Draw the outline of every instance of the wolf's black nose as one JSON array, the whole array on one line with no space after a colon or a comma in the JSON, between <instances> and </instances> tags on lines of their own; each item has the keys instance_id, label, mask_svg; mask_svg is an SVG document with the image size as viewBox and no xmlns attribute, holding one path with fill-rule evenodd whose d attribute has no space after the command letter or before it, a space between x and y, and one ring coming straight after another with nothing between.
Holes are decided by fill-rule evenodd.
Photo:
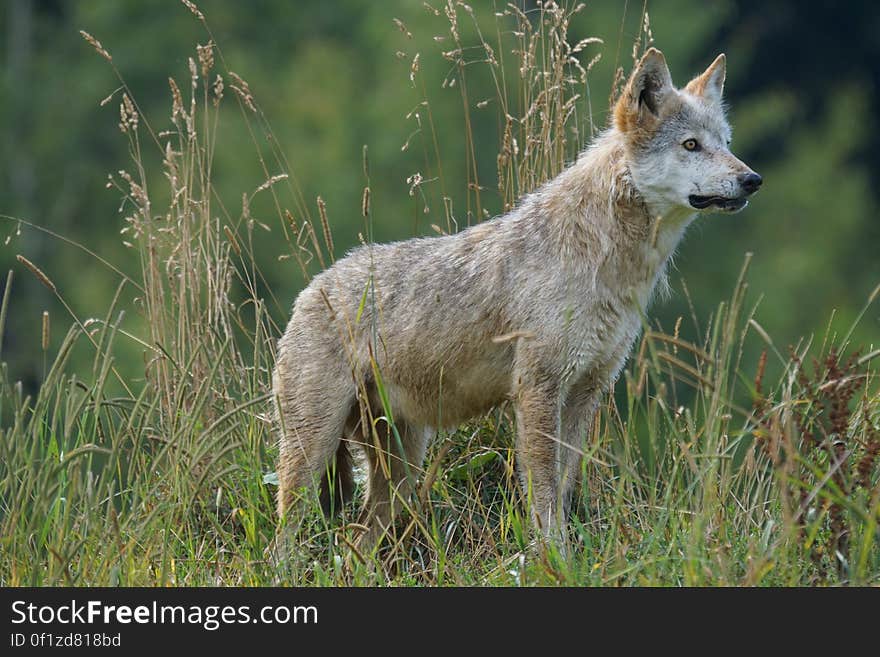
<instances>
[{"instance_id":1,"label":"wolf's black nose","mask_svg":"<svg viewBox=\"0 0 880 657\"><path fill-rule=\"evenodd\" d=\"M762 183L762 177L758 174L753 172L746 174L741 174L738 178L740 185L745 192L751 194L758 190Z\"/></svg>"}]
</instances>

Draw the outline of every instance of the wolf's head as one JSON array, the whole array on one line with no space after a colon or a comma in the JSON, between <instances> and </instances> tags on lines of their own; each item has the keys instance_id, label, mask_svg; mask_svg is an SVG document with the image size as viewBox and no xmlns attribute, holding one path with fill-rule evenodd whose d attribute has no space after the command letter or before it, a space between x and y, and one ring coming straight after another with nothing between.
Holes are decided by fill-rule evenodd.
<instances>
[{"instance_id":1,"label":"wolf's head","mask_svg":"<svg viewBox=\"0 0 880 657\"><path fill-rule=\"evenodd\" d=\"M692 80L681 90L674 87L665 59L660 51L650 47L636 67L614 109L614 124L624 137L629 168L635 185L651 209L662 214L680 209L735 212L747 206L748 197L760 187L763 178L730 152L731 129L725 117L722 94L725 77L725 55L719 55L706 71Z\"/></svg>"}]
</instances>

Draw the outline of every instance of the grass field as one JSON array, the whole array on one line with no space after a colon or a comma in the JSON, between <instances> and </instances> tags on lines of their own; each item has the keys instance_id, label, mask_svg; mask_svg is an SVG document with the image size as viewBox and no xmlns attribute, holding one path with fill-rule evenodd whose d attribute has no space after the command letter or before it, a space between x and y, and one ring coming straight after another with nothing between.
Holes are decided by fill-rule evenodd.
<instances>
[{"instance_id":1,"label":"grass field","mask_svg":"<svg viewBox=\"0 0 880 657\"><path fill-rule=\"evenodd\" d=\"M271 560L278 523L274 510L274 447L269 394L274 345L284 321L262 297L261 255L253 250L253 232L262 229L248 211L253 198L270 195L278 214L273 230L288 241L291 260L306 278L333 259L332 228L321 203L311 213L276 142L256 137L273 134L246 82L230 71L216 42L194 52L189 83L170 82L171 128L159 131L141 113L120 72L120 130L131 146L132 165L110 179L122 195L126 218L123 237L140 265L137 275L125 275L96 258L120 284L102 319L74 319L60 351L50 354L44 337L45 376L38 393L29 397L2 366L0 381L0 585L782 585L880 585L880 383L877 345L851 345L848 334L829 331L788 349L773 342L756 317L757 300L748 291L748 255L728 297L681 320L669 334L649 322L613 394L609 394L586 445L582 488L570 528L571 549L564 554L533 540L514 477L511 409L505 407L434 441L416 499L409 500L391 541L376 554L353 552L355 504L333 520L323 519L316 500L282 567ZM521 23L513 52L533 53L504 69L489 46L481 57L497 72L495 93L508 118L499 128L498 191L507 204L557 173L591 131L590 114L572 90L590 71L571 59L584 45L567 43L568 11L548 6L536 27L514 12L502 19ZM212 155L222 138L217 121L219 104L232 102L251 128L266 182L244 194L240 213L218 206L211 176ZM35 276L64 301L60 288L24 253L6 281L0 316L0 341L18 276ZM144 352L143 376L135 380L118 372L116 350L133 342ZM369 241L373 224L368 153L364 148L363 239ZM94 358L90 371L71 371L72 350L88 349ZM446 53L454 71L464 76L466 48L458 43ZM140 333L119 329L125 313L139 317ZM465 138L472 147L466 86L459 82L464 101ZM112 57L92 35L83 35L115 71ZM480 185L464 192L480 217ZM747 344L761 344L757 362L744 360ZM138 304L123 308L123 291L136 293ZM880 297L880 285L866 301L866 310ZM162 164L154 171L145 164L159 154ZM637 48L649 42L647 23Z\"/></svg>"}]
</instances>

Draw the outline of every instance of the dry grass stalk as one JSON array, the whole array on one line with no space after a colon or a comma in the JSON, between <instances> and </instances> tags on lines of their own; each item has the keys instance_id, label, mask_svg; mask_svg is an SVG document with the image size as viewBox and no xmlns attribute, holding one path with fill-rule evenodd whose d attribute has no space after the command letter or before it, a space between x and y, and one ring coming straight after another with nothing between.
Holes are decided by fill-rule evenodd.
<instances>
[{"instance_id":1,"label":"dry grass stalk","mask_svg":"<svg viewBox=\"0 0 880 657\"><path fill-rule=\"evenodd\" d=\"M96 38L84 30L80 30L81 36L104 58L109 62L112 62L112 58L109 53Z\"/></svg>"},{"instance_id":2,"label":"dry grass stalk","mask_svg":"<svg viewBox=\"0 0 880 657\"><path fill-rule=\"evenodd\" d=\"M47 288L54 293L57 293L57 289L55 285L42 270L21 254L17 254L16 259L22 264Z\"/></svg>"}]
</instances>

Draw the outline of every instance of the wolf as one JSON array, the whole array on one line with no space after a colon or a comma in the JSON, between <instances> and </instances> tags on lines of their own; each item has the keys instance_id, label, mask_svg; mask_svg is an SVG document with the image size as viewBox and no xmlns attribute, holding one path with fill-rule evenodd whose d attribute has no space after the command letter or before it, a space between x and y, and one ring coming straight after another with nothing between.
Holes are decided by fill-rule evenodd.
<instances>
[{"instance_id":1,"label":"wolf","mask_svg":"<svg viewBox=\"0 0 880 657\"><path fill-rule=\"evenodd\" d=\"M580 469L580 457L602 394L612 388L641 329L644 314L654 291L665 283L667 266L687 227L699 213L742 211L763 179L730 151L731 134L722 98L727 63L723 54L681 90L674 86L663 54L652 47L642 56L613 107L609 126L560 174L523 198L511 212L450 235L360 246L318 275L297 296L289 323L278 343L273 385L279 446L277 512L289 516L308 488L319 484L322 504L328 511L350 497L354 488L350 447L358 444L366 451L367 488L360 543L374 548L414 492L429 442L440 428L456 427L506 401L513 402L516 423L515 450L518 475L533 524L545 537L556 538L562 530Z\"/></svg>"}]
</instances>

